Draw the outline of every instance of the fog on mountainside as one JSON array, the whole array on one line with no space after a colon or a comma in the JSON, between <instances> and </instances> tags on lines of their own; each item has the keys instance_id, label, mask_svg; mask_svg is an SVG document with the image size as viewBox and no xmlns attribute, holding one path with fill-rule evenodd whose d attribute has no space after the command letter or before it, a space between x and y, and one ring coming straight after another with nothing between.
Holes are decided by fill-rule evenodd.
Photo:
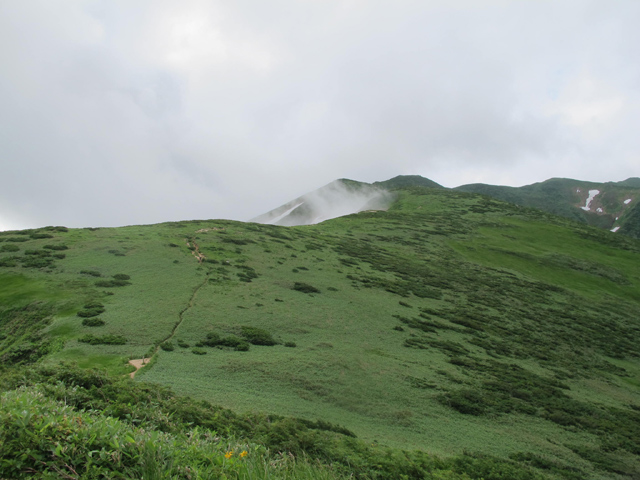
<instances>
[{"instance_id":1,"label":"fog on mountainside","mask_svg":"<svg viewBox=\"0 0 640 480\"><path fill-rule=\"evenodd\" d=\"M394 198L393 194L384 189L364 183L341 179L333 182L319 189L304 195L273 210L252 219L252 222L285 226L307 225L319 223L326 220L367 210L385 210Z\"/></svg>"}]
</instances>

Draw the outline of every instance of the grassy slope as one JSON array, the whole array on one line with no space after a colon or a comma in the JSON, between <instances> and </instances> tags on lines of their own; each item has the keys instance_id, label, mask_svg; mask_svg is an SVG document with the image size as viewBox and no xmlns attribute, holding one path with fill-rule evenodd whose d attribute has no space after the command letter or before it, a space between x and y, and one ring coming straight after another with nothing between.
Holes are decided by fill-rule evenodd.
<instances>
[{"instance_id":1,"label":"grassy slope","mask_svg":"<svg viewBox=\"0 0 640 480\"><path fill-rule=\"evenodd\" d=\"M286 228L221 221L207 221L54 233L55 239L34 239L18 244L22 251L60 242L70 247L50 271L18 267L3 267L2 305L23 305L33 298L45 299L57 313L48 327L53 343L46 361L77 360L84 366L104 366L124 373L126 357L141 358L154 343L168 338L180 320L171 341L194 345L209 333L238 334L240 325L265 328L282 342L295 341L297 348L252 346L249 352L203 347L207 355L194 355L189 347L159 352L153 366L142 370L137 378L172 386L176 391L239 411L266 411L343 424L365 440L450 455L469 450L505 457L526 451L581 470L594 479L637 471L637 456L611 430L619 422L636 424L639 392L640 278L638 242L534 211L467 194L434 189L405 189L389 212L362 213L311 226ZM83 327L75 313L89 300L105 304L104 327ZM86 332L126 336L126 345L87 345L76 340ZM115 288L95 288L94 282L119 273L130 275L132 285ZM316 286L322 293L307 294L292 290L295 281ZM186 245L194 240L208 261L200 265ZM248 267L259 275L250 282L242 281ZM578 412L605 420L589 424ZM98 271L101 279L78 273L82 270Z\"/></svg>"}]
</instances>

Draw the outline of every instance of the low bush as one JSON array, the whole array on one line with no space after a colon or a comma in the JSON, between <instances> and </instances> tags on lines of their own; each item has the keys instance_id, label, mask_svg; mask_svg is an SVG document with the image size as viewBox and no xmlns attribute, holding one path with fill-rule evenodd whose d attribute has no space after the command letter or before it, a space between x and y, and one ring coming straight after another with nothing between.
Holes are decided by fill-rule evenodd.
<instances>
[{"instance_id":1,"label":"low bush","mask_svg":"<svg viewBox=\"0 0 640 480\"><path fill-rule=\"evenodd\" d=\"M54 236L50 234L44 233L33 233L29 236L33 239L45 239L54 238Z\"/></svg>"},{"instance_id":2,"label":"low bush","mask_svg":"<svg viewBox=\"0 0 640 480\"><path fill-rule=\"evenodd\" d=\"M124 281L130 280L131 277L129 275L120 273L118 274L113 275L113 276L114 279Z\"/></svg>"},{"instance_id":3,"label":"low bush","mask_svg":"<svg viewBox=\"0 0 640 480\"><path fill-rule=\"evenodd\" d=\"M83 343L87 343L91 345L122 345L126 344L126 338L122 336L118 336L109 334L100 336L98 336L91 334L87 334L77 340Z\"/></svg>"},{"instance_id":4,"label":"low bush","mask_svg":"<svg viewBox=\"0 0 640 480\"><path fill-rule=\"evenodd\" d=\"M204 355L207 353L206 350L205 350L201 348L193 348L192 351L193 354L200 355Z\"/></svg>"},{"instance_id":5,"label":"low bush","mask_svg":"<svg viewBox=\"0 0 640 480\"><path fill-rule=\"evenodd\" d=\"M105 312L105 308L101 306L94 306L96 307L87 308L85 307L84 309L77 312L77 316L84 318L96 317L97 316Z\"/></svg>"},{"instance_id":6,"label":"low bush","mask_svg":"<svg viewBox=\"0 0 640 480\"><path fill-rule=\"evenodd\" d=\"M0 247L0 252L16 252L20 250L20 249L17 245L9 244L5 244Z\"/></svg>"},{"instance_id":7,"label":"low bush","mask_svg":"<svg viewBox=\"0 0 640 480\"><path fill-rule=\"evenodd\" d=\"M48 244L50 245L44 245L43 247L44 249L61 251L63 250L67 250L69 246L57 244L59 245L54 245Z\"/></svg>"},{"instance_id":8,"label":"low bush","mask_svg":"<svg viewBox=\"0 0 640 480\"><path fill-rule=\"evenodd\" d=\"M95 277L101 277L101 273L97 271L93 270L82 270L78 273Z\"/></svg>"},{"instance_id":9,"label":"low bush","mask_svg":"<svg viewBox=\"0 0 640 480\"><path fill-rule=\"evenodd\" d=\"M191 346L188 343L181 339L180 338L177 342L178 346L182 348L188 348Z\"/></svg>"},{"instance_id":10,"label":"low bush","mask_svg":"<svg viewBox=\"0 0 640 480\"><path fill-rule=\"evenodd\" d=\"M30 240L29 238L21 237L10 237L6 239L6 241L11 242L19 243L28 241Z\"/></svg>"},{"instance_id":11,"label":"low bush","mask_svg":"<svg viewBox=\"0 0 640 480\"><path fill-rule=\"evenodd\" d=\"M297 347L296 343L291 341L288 341L284 343L284 346L287 347L293 348Z\"/></svg>"},{"instance_id":12,"label":"low bush","mask_svg":"<svg viewBox=\"0 0 640 480\"><path fill-rule=\"evenodd\" d=\"M320 290L313 286L306 283L299 282L295 282L293 287L293 291L294 290L304 293L321 293Z\"/></svg>"},{"instance_id":13,"label":"low bush","mask_svg":"<svg viewBox=\"0 0 640 480\"><path fill-rule=\"evenodd\" d=\"M94 327L101 326L105 325L105 321L99 318L85 318L81 321L83 326Z\"/></svg>"},{"instance_id":14,"label":"low bush","mask_svg":"<svg viewBox=\"0 0 640 480\"><path fill-rule=\"evenodd\" d=\"M166 341L160 344L160 348L165 351L173 351L175 348L172 342L170 341Z\"/></svg>"},{"instance_id":15,"label":"low bush","mask_svg":"<svg viewBox=\"0 0 640 480\"><path fill-rule=\"evenodd\" d=\"M102 280L95 283L96 286L101 287L111 288L114 287L121 287L126 286L131 284L132 283L125 280L112 279L114 280Z\"/></svg>"},{"instance_id":16,"label":"low bush","mask_svg":"<svg viewBox=\"0 0 640 480\"><path fill-rule=\"evenodd\" d=\"M254 345L258 345L271 346L278 344L273 338L271 334L267 331L256 327L242 326L241 329L241 336L245 338L248 342Z\"/></svg>"},{"instance_id":17,"label":"low bush","mask_svg":"<svg viewBox=\"0 0 640 480\"><path fill-rule=\"evenodd\" d=\"M237 351L249 351L250 347L249 343L245 342L242 342L238 344L233 348Z\"/></svg>"}]
</instances>

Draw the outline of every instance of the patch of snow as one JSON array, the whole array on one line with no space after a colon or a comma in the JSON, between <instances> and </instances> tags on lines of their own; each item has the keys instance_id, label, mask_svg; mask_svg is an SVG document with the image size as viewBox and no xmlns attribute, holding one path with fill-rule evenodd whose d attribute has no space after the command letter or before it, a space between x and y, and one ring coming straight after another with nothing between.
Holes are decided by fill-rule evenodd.
<instances>
[{"instance_id":1,"label":"patch of snow","mask_svg":"<svg viewBox=\"0 0 640 480\"><path fill-rule=\"evenodd\" d=\"M609 231L616 233L614 232L617 232L618 231L620 227L618 226L615 227Z\"/></svg>"},{"instance_id":2,"label":"patch of snow","mask_svg":"<svg viewBox=\"0 0 640 480\"><path fill-rule=\"evenodd\" d=\"M577 193L580 193L581 191L578 187L576 190Z\"/></svg>"},{"instance_id":3,"label":"patch of snow","mask_svg":"<svg viewBox=\"0 0 640 480\"><path fill-rule=\"evenodd\" d=\"M603 211L603 209L602 208L598 208L595 210L599 213L602 213Z\"/></svg>"},{"instance_id":4,"label":"patch of snow","mask_svg":"<svg viewBox=\"0 0 640 480\"><path fill-rule=\"evenodd\" d=\"M628 200L627 198L624 202L624 204L628 204L627 205L633 200L629 198Z\"/></svg>"},{"instance_id":5,"label":"patch of snow","mask_svg":"<svg viewBox=\"0 0 640 480\"><path fill-rule=\"evenodd\" d=\"M593 200L600 192L599 190L595 189L593 190L589 190L589 197L587 198L585 206L580 208L586 211L590 211L590 205Z\"/></svg>"},{"instance_id":6,"label":"patch of snow","mask_svg":"<svg viewBox=\"0 0 640 480\"><path fill-rule=\"evenodd\" d=\"M305 202L301 202L283 213L275 218L270 220L267 224L271 224L273 225L275 224L288 215L294 210L304 203Z\"/></svg>"}]
</instances>

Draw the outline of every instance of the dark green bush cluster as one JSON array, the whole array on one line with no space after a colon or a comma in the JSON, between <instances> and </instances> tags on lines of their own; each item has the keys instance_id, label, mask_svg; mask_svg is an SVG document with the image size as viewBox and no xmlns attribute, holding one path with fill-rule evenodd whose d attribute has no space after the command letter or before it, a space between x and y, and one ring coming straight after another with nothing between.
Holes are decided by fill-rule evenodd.
<instances>
[{"instance_id":1,"label":"dark green bush cluster","mask_svg":"<svg viewBox=\"0 0 640 480\"><path fill-rule=\"evenodd\" d=\"M172 342L170 341L165 341L160 344L160 348L165 351L174 351L175 348Z\"/></svg>"},{"instance_id":2,"label":"dark green bush cluster","mask_svg":"<svg viewBox=\"0 0 640 480\"><path fill-rule=\"evenodd\" d=\"M291 341L288 341L284 343L284 346L287 347L293 348L297 347L296 343Z\"/></svg>"},{"instance_id":3,"label":"dark green bush cluster","mask_svg":"<svg viewBox=\"0 0 640 480\"><path fill-rule=\"evenodd\" d=\"M85 318L95 317L105 312L104 304L93 302L88 304L84 305L83 309L78 312L77 316Z\"/></svg>"},{"instance_id":4,"label":"dark green bush cluster","mask_svg":"<svg viewBox=\"0 0 640 480\"><path fill-rule=\"evenodd\" d=\"M204 355L207 353L204 349L196 347L192 349L192 353L198 355Z\"/></svg>"},{"instance_id":5,"label":"dark green bush cluster","mask_svg":"<svg viewBox=\"0 0 640 480\"><path fill-rule=\"evenodd\" d=\"M93 270L81 270L80 273L81 274L87 275L95 277L101 277L101 273L97 271Z\"/></svg>"},{"instance_id":6,"label":"dark green bush cluster","mask_svg":"<svg viewBox=\"0 0 640 480\"><path fill-rule=\"evenodd\" d=\"M85 318L81 321L83 326L94 327L101 326L105 325L105 321L99 318L98 318L92 317L94 318Z\"/></svg>"},{"instance_id":7,"label":"dark green bush cluster","mask_svg":"<svg viewBox=\"0 0 640 480\"><path fill-rule=\"evenodd\" d=\"M95 283L96 286L109 288L114 287L119 287L126 286L132 283L128 281L130 278L130 276L125 274L117 274L112 276L112 279L108 280L101 280Z\"/></svg>"},{"instance_id":8,"label":"dark green bush cluster","mask_svg":"<svg viewBox=\"0 0 640 480\"><path fill-rule=\"evenodd\" d=\"M67 250L69 247L65 245L60 244L54 245L49 244L43 246L44 249L60 251Z\"/></svg>"},{"instance_id":9,"label":"dark green bush cluster","mask_svg":"<svg viewBox=\"0 0 640 480\"><path fill-rule=\"evenodd\" d=\"M251 281L259 276L253 268L245 265L235 265L235 267L242 270L241 272L237 273L238 278L245 282L250 283Z\"/></svg>"},{"instance_id":10,"label":"dark green bush cluster","mask_svg":"<svg viewBox=\"0 0 640 480\"><path fill-rule=\"evenodd\" d=\"M5 244L0 247L0 252L16 252L20 250L20 248L16 245L9 244Z\"/></svg>"},{"instance_id":11,"label":"dark green bush cluster","mask_svg":"<svg viewBox=\"0 0 640 480\"><path fill-rule=\"evenodd\" d=\"M178 346L182 348L188 348L191 346L188 343L181 339L178 339L177 342Z\"/></svg>"},{"instance_id":12,"label":"dark green bush cluster","mask_svg":"<svg viewBox=\"0 0 640 480\"><path fill-rule=\"evenodd\" d=\"M91 345L122 345L126 344L126 338L122 336L118 336L109 334L98 336L91 334L87 334L77 340L83 343L87 343Z\"/></svg>"},{"instance_id":13,"label":"dark green bush cluster","mask_svg":"<svg viewBox=\"0 0 640 480\"><path fill-rule=\"evenodd\" d=\"M195 347L201 347L205 346L214 347L227 347L235 349L237 351L249 351L249 343L245 340L241 338L231 335L226 337L221 337L218 333L212 332L207 334L206 340L197 343Z\"/></svg>"},{"instance_id":14,"label":"dark green bush cluster","mask_svg":"<svg viewBox=\"0 0 640 480\"><path fill-rule=\"evenodd\" d=\"M295 282L293 287L293 291L294 290L304 293L321 293L320 290L313 286L306 283L300 282Z\"/></svg>"},{"instance_id":15,"label":"dark green bush cluster","mask_svg":"<svg viewBox=\"0 0 640 480\"><path fill-rule=\"evenodd\" d=\"M241 329L241 336L245 338L248 342L254 345L272 346L278 344L273 338L271 334L267 331L256 327L242 326Z\"/></svg>"},{"instance_id":16,"label":"dark green bush cluster","mask_svg":"<svg viewBox=\"0 0 640 480\"><path fill-rule=\"evenodd\" d=\"M32 233L31 235L30 233L30 238L35 239L45 239L54 238L54 236L50 234L46 233Z\"/></svg>"},{"instance_id":17,"label":"dark green bush cluster","mask_svg":"<svg viewBox=\"0 0 640 480\"><path fill-rule=\"evenodd\" d=\"M19 243L28 241L30 240L29 238L21 237L10 237L6 239L6 241L11 242Z\"/></svg>"}]
</instances>

